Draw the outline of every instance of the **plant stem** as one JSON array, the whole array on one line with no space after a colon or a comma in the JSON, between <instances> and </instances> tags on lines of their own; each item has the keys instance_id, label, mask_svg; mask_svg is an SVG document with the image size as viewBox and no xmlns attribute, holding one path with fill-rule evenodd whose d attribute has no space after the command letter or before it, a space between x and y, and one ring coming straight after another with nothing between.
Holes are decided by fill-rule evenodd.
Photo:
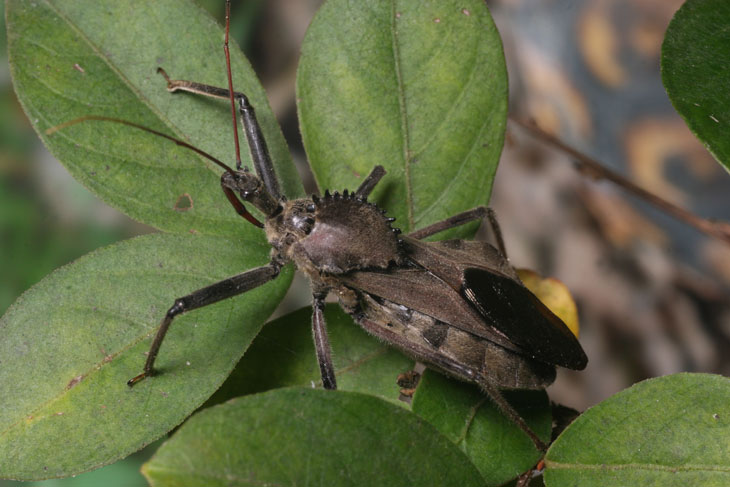
<instances>
[{"instance_id":1,"label":"plant stem","mask_svg":"<svg viewBox=\"0 0 730 487\"><path fill-rule=\"evenodd\" d=\"M529 123L510 117L511 122L519 126L534 137L549 145L554 147L574 158L581 172L596 179L603 179L613 182L627 191L644 200L679 220L684 222L704 233L715 237L730 245L730 223L705 219L677 206L638 186L625 177L615 172L591 157L577 150L542 130L533 123Z\"/></svg>"}]
</instances>

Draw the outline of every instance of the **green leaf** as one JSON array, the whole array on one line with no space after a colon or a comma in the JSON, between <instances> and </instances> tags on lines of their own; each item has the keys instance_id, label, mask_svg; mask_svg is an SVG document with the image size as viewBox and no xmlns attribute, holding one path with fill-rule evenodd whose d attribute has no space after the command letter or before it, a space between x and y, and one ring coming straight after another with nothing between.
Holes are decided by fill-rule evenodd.
<instances>
[{"instance_id":1,"label":"green leaf","mask_svg":"<svg viewBox=\"0 0 730 487\"><path fill-rule=\"evenodd\" d=\"M285 389L239 398L196 414L169 440L142 469L152 486L188 486L298 485L347 486L354 485L421 486L428 485L461 486L484 485L481 477L463 454L432 427L407 410L371 396L354 393L296 388Z\"/></svg>"},{"instance_id":2,"label":"green leaf","mask_svg":"<svg viewBox=\"0 0 730 487\"><path fill-rule=\"evenodd\" d=\"M425 371L412 402L413 411L435 427L462 449L477 467L489 485L500 485L530 468L540 457L530 439L500 412L478 387L447 378L433 371ZM234 397L294 385L322 384L311 335L311 308L307 307L268 323L262 330L227 380L207 404L217 404ZM336 304L328 304L325 313L339 389L375 395L407 408L407 403L398 400L400 389L396 382L397 376L413 368L413 361L365 332ZM544 441L549 441L552 420L547 396L544 391L514 391L505 395Z\"/></svg>"},{"instance_id":3,"label":"green leaf","mask_svg":"<svg viewBox=\"0 0 730 487\"><path fill-rule=\"evenodd\" d=\"M219 403L236 396L260 392L280 387L321 385L321 377L312 339L311 324L312 308L306 307L267 323L225 383L214 395L208 404ZM396 382L398 374L411 370L415 363L393 348L367 334L337 304L328 304L325 309L325 316L336 374L338 389L365 393L377 396L403 406L407 405L398 400L400 389Z\"/></svg>"},{"instance_id":4,"label":"green leaf","mask_svg":"<svg viewBox=\"0 0 730 487\"><path fill-rule=\"evenodd\" d=\"M527 435L499 411L490 398L476 386L449 379L428 369L422 377L412 402L412 408L415 413L433 425L463 451L480 471L487 485L501 485L526 471L538 461L541 455ZM503 394L536 433L547 443L550 439L552 420L549 402L545 391L507 391Z\"/></svg>"},{"instance_id":5,"label":"green leaf","mask_svg":"<svg viewBox=\"0 0 730 487\"><path fill-rule=\"evenodd\" d=\"M725 168L730 171L730 139L727 135L730 130L730 92L727 87L730 76L730 3L725 0L688 0L676 13L667 30L662 48L662 78L667 93L675 108L684 119L691 130Z\"/></svg>"},{"instance_id":6,"label":"green leaf","mask_svg":"<svg viewBox=\"0 0 730 487\"><path fill-rule=\"evenodd\" d=\"M155 70L162 65L171 76L219 86L227 85L222 31L215 21L194 3L180 0L107 2L88 0L43 1L11 0L6 4L10 62L15 89L29 119L51 152L66 165L72 175L108 203L140 221L170 232L184 233L192 230L213 235L253 235L258 229L241 221L220 191L219 177L220 169L191 152L165 140L130 127L109 122L89 121L46 135L45 130L78 117L93 115L124 119L182 138L229 164L235 164L229 103L188 94L168 94L165 81ZM231 52L235 87L248 95L256 109L285 191L295 197L301 193L301 184L289 156L288 150L262 89L246 59L237 48ZM243 139L244 160L250 159Z\"/></svg>"},{"instance_id":7,"label":"green leaf","mask_svg":"<svg viewBox=\"0 0 730 487\"><path fill-rule=\"evenodd\" d=\"M583 485L600 485L605 487L633 485L638 486L684 487L689 486L717 487L730 485L730 379L717 375L683 373L640 382L588 410L575 420L555 442L546 455L545 483L549 487Z\"/></svg>"},{"instance_id":8,"label":"green leaf","mask_svg":"<svg viewBox=\"0 0 730 487\"><path fill-rule=\"evenodd\" d=\"M187 314L175 320L163 344L156 364L161 373L129 389L125 382L141 371L152 336L174 299L223 278L265 263L260 251L249 253L250 248L264 246L261 241L204 236L159 235L139 237L92 253L56 271L20 297L0 321L0 398L0 478L35 479L73 475L120 459L163 435L193 412L223 382L288 287L291 272L243 296L221 302Z\"/></svg>"},{"instance_id":9,"label":"green leaf","mask_svg":"<svg viewBox=\"0 0 730 487\"><path fill-rule=\"evenodd\" d=\"M483 2L479 0L381 1L360 2L330 0L321 8L307 31L297 77L297 94L300 125L305 147L320 188L354 189L376 164L383 164L388 173L374 193L374 198L396 218L401 229L407 232L487 202L503 142L507 105L507 78L500 37Z\"/></svg>"}]
</instances>

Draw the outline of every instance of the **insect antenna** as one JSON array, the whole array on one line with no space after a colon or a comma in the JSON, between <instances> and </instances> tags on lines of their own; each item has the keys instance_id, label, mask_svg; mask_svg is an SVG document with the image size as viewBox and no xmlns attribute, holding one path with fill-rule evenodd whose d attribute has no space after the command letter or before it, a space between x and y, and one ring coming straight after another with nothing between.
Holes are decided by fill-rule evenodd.
<instances>
[{"instance_id":1,"label":"insect antenna","mask_svg":"<svg viewBox=\"0 0 730 487\"><path fill-rule=\"evenodd\" d=\"M130 126L135 128L169 140L180 146L184 147L195 152L211 161L232 175L235 175L235 171L229 166L213 156L202 150L184 141L147 127L126 120L102 116L88 115L71 120L50 128L45 131L48 136L58 131L77 124L87 121L107 121Z\"/></svg>"},{"instance_id":2,"label":"insect antenna","mask_svg":"<svg viewBox=\"0 0 730 487\"><path fill-rule=\"evenodd\" d=\"M232 115L234 137L235 149L236 167L239 171L242 167L236 116L236 108L232 77L229 44L230 18L230 13L231 9L230 0L226 0L225 23L225 32L224 49L226 61L227 76Z\"/></svg>"},{"instance_id":3,"label":"insect antenna","mask_svg":"<svg viewBox=\"0 0 730 487\"><path fill-rule=\"evenodd\" d=\"M45 133L49 135L66 128L87 121L106 121L126 125L144 131L171 141L178 145L193 151L198 154L216 164L233 177L236 178L236 172L229 166L213 156L189 143L153 129L126 120L102 116L88 115L68 121L56 126L47 129ZM263 226L235 197L230 189L224 187L224 192L233 205L239 215L258 227L262 228Z\"/></svg>"}]
</instances>

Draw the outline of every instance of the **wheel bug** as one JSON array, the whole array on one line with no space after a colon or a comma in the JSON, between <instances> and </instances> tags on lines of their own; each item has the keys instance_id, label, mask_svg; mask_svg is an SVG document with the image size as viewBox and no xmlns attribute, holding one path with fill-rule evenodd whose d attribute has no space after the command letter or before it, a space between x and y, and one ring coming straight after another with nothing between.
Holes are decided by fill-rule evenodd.
<instances>
[{"instance_id":1,"label":"wheel bug","mask_svg":"<svg viewBox=\"0 0 730 487\"><path fill-rule=\"evenodd\" d=\"M249 291L276 278L285 262L292 262L311 280L313 300L312 330L324 388L337 388L323 311L326 295L334 293L342 306L365 330L446 374L478 384L513 422L526 432L538 449L545 450L546 446L502 396L500 389L542 389L555 379L555 365L583 369L588 361L578 341L561 321L524 287L507 260L497 223L491 210L480 206L406 235L391 226L392 220L366 199L386 173L377 165L354 192L336 192L288 201L283 197L254 109L244 94L233 91L228 44L230 5L227 1L225 49L228 80L228 89L171 78L160 68L169 92L182 91L229 100L232 112L236 160L235 169L183 141L130 122L103 117L86 117L63 124L56 129L86 120L111 120L151 132L197 152L222 168L221 188L236 212L251 223L264 229L272 250L270 263L197 290L176 300L165 315L153 341L142 373L129 380L130 387L155 373L154 365L169 326L178 315ZM421 239L474 220L488 220L497 235L497 248L483 242L456 240L426 243ZM236 111L241 117L255 172L242 167L238 140ZM265 216L263 224L248 211L244 203L250 203Z\"/></svg>"}]
</instances>

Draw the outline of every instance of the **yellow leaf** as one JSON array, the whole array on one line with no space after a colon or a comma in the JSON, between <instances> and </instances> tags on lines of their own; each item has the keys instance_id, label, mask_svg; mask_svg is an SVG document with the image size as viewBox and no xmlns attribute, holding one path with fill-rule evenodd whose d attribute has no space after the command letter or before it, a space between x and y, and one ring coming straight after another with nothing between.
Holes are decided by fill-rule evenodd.
<instances>
[{"instance_id":1,"label":"yellow leaf","mask_svg":"<svg viewBox=\"0 0 730 487\"><path fill-rule=\"evenodd\" d=\"M517 271L520 278L528 289L534 294L556 315L566 324L577 338L579 334L579 323L576 305L568 288L559 280L552 278L544 278L530 269L518 269Z\"/></svg>"}]
</instances>

